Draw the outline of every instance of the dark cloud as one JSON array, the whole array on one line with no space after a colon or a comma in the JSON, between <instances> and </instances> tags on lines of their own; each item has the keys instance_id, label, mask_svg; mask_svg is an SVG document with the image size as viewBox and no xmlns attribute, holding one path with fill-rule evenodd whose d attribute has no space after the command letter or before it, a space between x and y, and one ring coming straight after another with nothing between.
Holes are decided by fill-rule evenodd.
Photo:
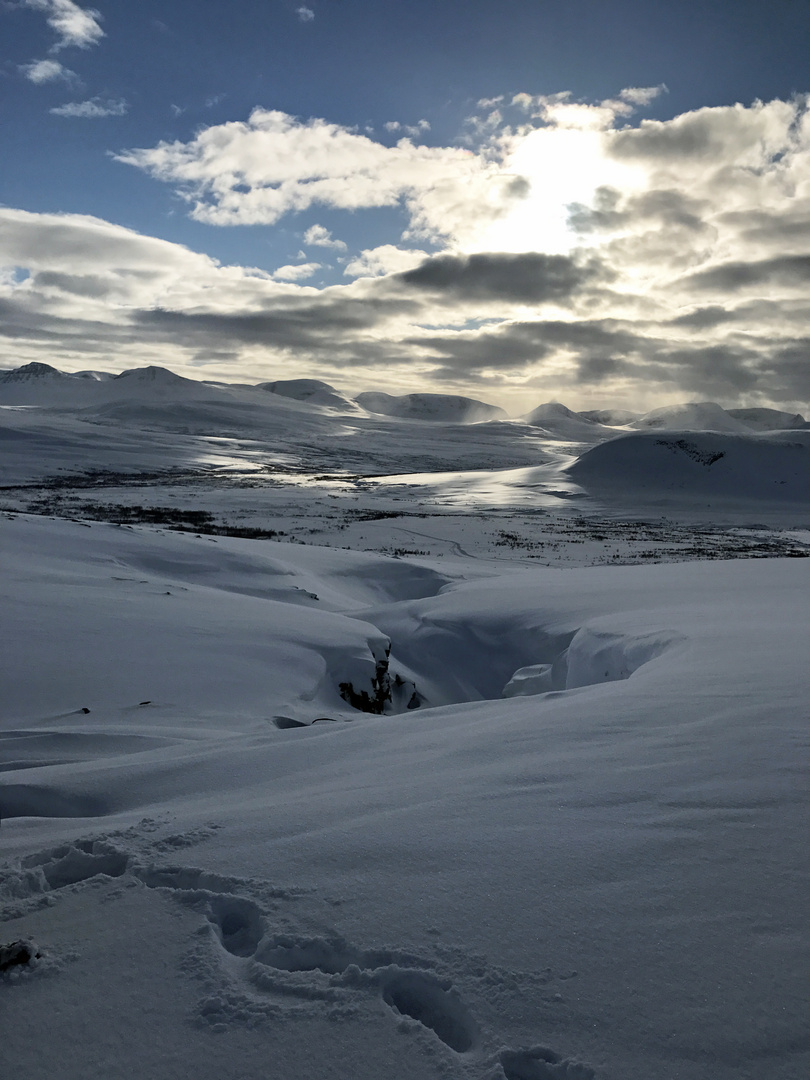
<instances>
[{"instance_id":1,"label":"dark cloud","mask_svg":"<svg viewBox=\"0 0 810 1080\"><path fill-rule=\"evenodd\" d=\"M576 381L581 384L588 385L600 384L629 370L630 366L624 359L618 357L593 355L580 357L577 362Z\"/></svg>"},{"instance_id":2,"label":"dark cloud","mask_svg":"<svg viewBox=\"0 0 810 1080\"><path fill-rule=\"evenodd\" d=\"M717 306L710 306L700 308L670 320L668 326L700 330L711 329L729 322L733 322L738 318L737 313L733 310Z\"/></svg>"},{"instance_id":3,"label":"dark cloud","mask_svg":"<svg viewBox=\"0 0 810 1080\"><path fill-rule=\"evenodd\" d=\"M389 316L397 314L414 314L417 308L410 302L372 298L361 300L316 299L312 300L292 301L284 308L263 312L225 314L213 313L188 313L157 309L142 310L133 314L134 321L145 329L161 332L172 339L197 347L206 347L213 340L218 344L262 345L281 349L336 350L351 340L351 335L372 329Z\"/></svg>"},{"instance_id":4,"label":"dark cloud","mask_svg":"<svg viewBox=\"0 0 810 1080\"><path fill-rule=\"evenodd\" d=\"M522 254L484 253L465 256L442 255L428 259L414 269L395 275L394 279L413 289L444 295L460 301L491 300L534 303L565 300L605 271L594 262L583 264L566 256L531 252Z\"/></svg>"},{"instance_id":5,"label":"dark cloud","mask_svg":"<svg viewBox=\"0 0 810 1080\"><path fill-rule=\"evenodd\" d=\"M442 361L442 370L452 369L457 373L488 369L514 369L531 365L560 350L574 353L582 364L593 362L593 370L605 370L606 356L611 364L618 364L617 357L636 353L646 341L610 322L571 322L557 321L515 322L478 332L447 333L425 337L412 337L406 342L432 351L436 359Z\"/></svg>"},{"instance_id":6,"label":"dark cloud","mask_svg":"<svg viewBox=\"0 0 810 1080\"><path fill-rule=\"evenodd\" d=\"M651 190L622 200L620 192L610 187L601 187L595 194L593 208L571 203L568 220L569 226L580 234L616 231L640 222L654 223L660 227L685 229L697 233L707 228L701 216L703 204L679 191L672 189Z\"/></svg>"},{"instance_id":7,"label":"dark cloud","mask_svg":"<svg viewBox=\"0 0 810 1080\"><path fill-rule=\"evenodd\" d=\"M667 328L688 329L698 331L711 330L721 326L732 326L737 325L741 328L757 327L760 335L763 328L772 325L783 327L791 323L805 326L810 320L810 303L802 300L794 304L771 300L757 299L733 306L711 305L697 308L674 318L661 325L661 329L665 332Z\"/></svg>"},{"instance_id":8,"label":"dark cloud","mask_svg":"<svg viewBox=\"0 0 810 1080\"><path fill-rule=\"evenodd\" d=\"M761 210L737 211L725 213L719 216L719 222L738 231L739 240L744 243L770 244L786 241L804 246L810 245L810 214L803 207L791 213L783 208L778 212Z\"/></svg>"},{"instance_id":9,"label":"dark cloud","mask_svg":"<svg viewBox=\"0 0 810 1080\"><path fill-rule=\"evenodd\" d=\"M732 291L750 286L760 286L770 284L776 284L784 286L801 286L810 283L810 255L791 255L755 261L738 261L726 263L709 270L690 275L683 282L686 286L700 290L709 290Z\"/></svg>"},{"instance_id":10,"label":"dark cloud","mask_svg":"<svg viewBox=\"0 0 810 1080\"><path fill-rule=\"evenodd\" d=\"M761 354L757 350L731 344L721 344L681 348L663 348L657 351L655 359L663 375L684 390L712 398L719 397L725 400L736 399L738 395L756 388L761 378Z\"/></svg>"},{"instance_id":11,"label":"dark cloud","mask_svg":"<svg viewBox=\"0 0 810 1080\"><path fill-rule=\"evenodd\" d=\"M115 283L109 278L105 278L95 275L71 275L57 272L41 271L32 276L32 285L36 287L54 288L73 295L97 299L105 297L115 290Z\"/></svg>"},{"instance_id":12,"label":"dark cloud","mask_svg":"<svg viewBox=\"0 0 810 1080\"><path fill-rule=\"evenodd\" d=\"M705 108L684 114L668 121L645 120L636 128L627 128L612 132L607 143L608 152L616 158L656 160L666 163L692 160L722 163L730 151L742 145L748 145L763 134L760 114L765 110L756 105L749 110L738 107Z\"/></svg>"}]
</instances>

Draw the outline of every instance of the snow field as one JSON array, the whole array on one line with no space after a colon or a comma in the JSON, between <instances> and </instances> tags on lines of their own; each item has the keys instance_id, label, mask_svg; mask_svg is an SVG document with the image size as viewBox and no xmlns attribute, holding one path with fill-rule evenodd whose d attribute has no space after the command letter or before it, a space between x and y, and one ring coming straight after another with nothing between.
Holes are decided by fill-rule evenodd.
<instances>
[{"instance_id":1,"label":"snow field","mask_svg":"<svg viewBox=\"0 0 810 1080\"><path fill-rule=\"evenodd\" d=\"M4 1047L38 1075L226 1075L264 1076L268 1069L312 1076L566 1080L732 1080L767 1059L769 1078L795 1080L807 1067L803 857L808 803L801 752L807 745L807 561L775 560L553 570L502 566L488 560L405 560L307 547L53 521L22 516L0 520L4 556L3 681L0 800L5 866L0 875L4 938L31 937L43 954L31 970L2 978ZM420 708L377 717L353 710L337 691L342 674L371 679L379 643L391 641L391 669L411 677L424 700ZM554 688L527 696L502 697L518 670L550 664ZM273 716L286 714L310 726L279 730ZM47 1014L51 1039L36 1038Z\"/></svg>"},{"instance_id":2,"label":"snow field","mask_svg":"<svg viewBox=\"0 0 810 1080\"><path fill-rule=\"evenodd\" d=\"M808 698L808 444L801 415L694 402L639 416L615 409L577 413L551 402L520 419L469 423L494 414L484 403L433 394L352 399L315 379L247 386L194 383L160 369L70 375L35 366L0 375L0 961L0 1046L13 1075L80 1080L302 1077L315 1080L804 1080L810 1073L807 972ZM242 527L277 541L225 535ZM31 961L5 966L23 947Z\"/></svg>"}]
</instances>

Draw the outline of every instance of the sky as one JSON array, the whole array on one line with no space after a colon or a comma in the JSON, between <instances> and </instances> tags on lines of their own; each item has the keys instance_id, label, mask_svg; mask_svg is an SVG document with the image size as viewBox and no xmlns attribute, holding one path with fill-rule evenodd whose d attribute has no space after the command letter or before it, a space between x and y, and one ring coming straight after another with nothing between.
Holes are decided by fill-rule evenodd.
<instances>
[{"instance_id":1,"label":"sky","mask_svg":"<svg viewBox=\"0 0 810 1080\"><path fill-rule=\"evenodd\" d=\"M628 2L517 0L320 0L95 0L0 0L0 368L41 361L69 371L161 364L189 377L240 382L311 377L353 393L371 389L466 394L520 413L553 398L574 407L647 408L691 399L808 410L810 397L810 6L799 0Z\"/></svg>"}]
</instances>

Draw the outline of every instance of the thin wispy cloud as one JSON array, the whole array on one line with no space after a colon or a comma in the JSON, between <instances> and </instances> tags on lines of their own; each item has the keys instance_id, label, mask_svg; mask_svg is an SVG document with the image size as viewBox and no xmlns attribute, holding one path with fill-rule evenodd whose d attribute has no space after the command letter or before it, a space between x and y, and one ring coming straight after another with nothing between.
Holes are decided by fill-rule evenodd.
<instances>
[{"instance_id":1,"label":"thin wispy cloud","mask_svg":"<svg viewBox=\"0 0 810 1080\"><path fill-rule=\"evenodd\" d=\"M296 9L296 13L300 21L305 22L312 22L315 18L315 12L310 8L305 6L301 6Z\"/></svg>"},{"instance_id":2,"label":"thin wispy cloud","mask_svg":"<svg viewBox=\"0 0 810 1080\"><path fill-rule=\"evenodd\" d=\"M38 85L56 81L75 82L78 77L75 72L63 66L60 62L50 59L40 59L20 66L21 73L30 81Z\"/></svg>"},{"instance_id":3,"label":"thin wispy cloud","mask_svg":"<svg viewBox=\"0 0 810 1080\"><path fill-rule=\"evenodd\" d=\"M71 0L22 0L22 6L45 13L47 23L58 36L56 43L52 46L51 52L56 52L69 47L88 48L97 44L105 34L100 25L101 13L93 8L84 9Z\"/></svg>"},{"instance_id":4,"label":"thin wispy cloud","mask_svg":"<svg viewBox=\"0 0 810 1080\"><path fill-rule=\"evenodd\" d=\"M49 110L51 114L64 117L93 119L114 116L121 116L127 113L129 106L125 99L104 99L96 97L82 102L71 102L60 106L54 107Z\"/></svg>"},{"instance_id":5,"label":"thin wispy cloud","mask_svg":"<svg viewBox=\"0 0 810 1080\"><path fill-rule=\"evenodd\" d=\"M389 121L384 124L385 130L392 134L402 132L408 137L415 138L431 130L431 124L426 119L420 119L417 124L411 125L404 124L398 121Z\"/></svg>"}]
</instances>

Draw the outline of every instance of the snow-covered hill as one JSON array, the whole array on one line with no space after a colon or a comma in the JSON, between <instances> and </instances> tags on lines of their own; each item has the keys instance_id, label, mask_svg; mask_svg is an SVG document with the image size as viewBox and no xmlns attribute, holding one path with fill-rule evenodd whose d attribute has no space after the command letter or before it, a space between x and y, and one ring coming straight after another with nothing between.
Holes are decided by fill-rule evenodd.
<instances>
[{"instance_id":1,"label":"snow-covered hill","mask_svg":"<svg viewBox=\"0 0 810 1080\"><path fill-rule=\"evenodd\" d=\"M646 495L671 496L681 501L717 497L739 501L756 500L810 503L810 431L786 432L764 436L669 430L659 433L639 432L619 437L592 448L565 470L578 483L594 493L618 494L630 505L637 499Z\"/></svg>"}]
</instances>

